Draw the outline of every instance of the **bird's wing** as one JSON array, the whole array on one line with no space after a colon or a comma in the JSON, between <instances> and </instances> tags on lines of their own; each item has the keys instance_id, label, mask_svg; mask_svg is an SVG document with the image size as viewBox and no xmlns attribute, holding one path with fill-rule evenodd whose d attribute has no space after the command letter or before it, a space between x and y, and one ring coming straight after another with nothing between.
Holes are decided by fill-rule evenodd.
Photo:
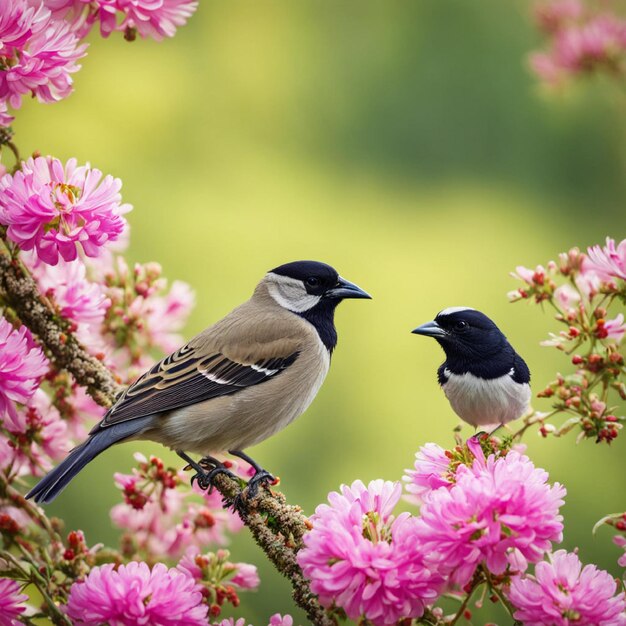
<instances>
[{"instance_id":1,"label":"bird's wing","mask_svg":"<svg viewBox=\"0 0 626 626\"><path fill-rule=\"evenodd\" d=\"M217 350L209 352L200 345L188 344L158 363L129 387L94 430L136 418L169 411L217 397L234 393L274 378L295 362L299 354L293 342L275 342L263 351L263 357L258 359L229 357Z\"/></svg>"}]
</instances>

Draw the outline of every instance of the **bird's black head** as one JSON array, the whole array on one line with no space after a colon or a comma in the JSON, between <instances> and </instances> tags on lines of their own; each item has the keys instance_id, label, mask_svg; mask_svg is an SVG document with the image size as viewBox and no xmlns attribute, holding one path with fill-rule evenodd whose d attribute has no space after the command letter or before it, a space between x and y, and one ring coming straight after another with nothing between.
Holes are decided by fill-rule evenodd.
<instances>
[{"instance_id":1,"label":"bird's black head","mask_svg":"<svg viewBox=\"0 0 626 626\"><path fill-rule=\"evenodd\" d=\"M315 326L323 342L331 352L337 340L334 324L334 309L343 299L370 299L371 296L354 284L341 277L334 268L324 263L313 261L297 261L282 265L268 272L264 280L271 296L279 305L305 318Z\"/></svg>"},{"instance_id":2,"label":"bird's black head","mask_svg":"<svg viewBox=\"0 0 626 626\"><path fill-rule=\"evenodd\" d=\"M422 325L412 331L413 333L432 337L436 339L444 350L449 360L464 362L475 362L484 359L492 359L509 346L506 338L493 321L480 311L465 307L452 307L443 310L436 316L435 320Z\"/></svg>"}]
</instances>

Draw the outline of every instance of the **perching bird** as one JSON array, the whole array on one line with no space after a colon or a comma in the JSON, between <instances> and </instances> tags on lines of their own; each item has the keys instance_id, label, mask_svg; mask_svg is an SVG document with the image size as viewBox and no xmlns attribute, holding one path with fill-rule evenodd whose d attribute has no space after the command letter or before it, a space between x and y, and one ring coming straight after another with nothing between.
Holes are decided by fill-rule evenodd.
<instances>
[{"instance_id":1,"label":"perching bird","mask_svg":"<svg viewBox=\"0 0 626 626\"><path fill-rule=\"evenodd\" d=\"M209 454L225 451L249 461L257 471L249 483L251 492L270 475L242 452L278 432L303 413L315 397L329 369L330 357L337 342L334 314L337 305L346 298L371 298L366 292L343 278L329 265L312 261L299 261L283 265L268 272L257 286L251 298L153 367L128 388L90 433L89 438L71 452L65 460L42 479L26 496L38 502L51 502L84 466L110 446L123 441L145 439L158 442L174 450L198 472L197 478L205 489L213 475L186 456L189 452L202 454L215 472L225 471L223 465Z\"/></svg>"},{"instance_id":2,"label":"perching bird","mask_svg":"<svg viewBox=\"0 0 626 626\"><path fill-rule=\"evenodd\" d=\"M451 307L440 312L433 321L424 324L413 330L413 333L435 338L444 350L446 359L438 370L438 380L455 413L464 421L476 427L498 427L522 416L528 410L531 396L529 370L523 359L519 356L493 321L480 311L466 307Z\"/></svg>"}]
</instances>

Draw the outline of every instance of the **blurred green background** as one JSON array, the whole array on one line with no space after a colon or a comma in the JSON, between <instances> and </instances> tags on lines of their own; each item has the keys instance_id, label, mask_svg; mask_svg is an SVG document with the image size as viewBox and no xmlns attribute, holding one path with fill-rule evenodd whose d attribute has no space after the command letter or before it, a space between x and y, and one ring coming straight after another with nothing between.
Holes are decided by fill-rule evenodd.
<instances>
[{"instance_id":1,"label":"blurred green background","mask_svg":"<svg viewBox=\"0 0 626 626\"><path fill-rule=\"evenodd\" d=\"M131 259L161 261L168 278L188 281L197 292L197 305L185 334L191 336L247 298L266 269L301 257L323 260L372 293L374 301L343 303L336 316L340 340L327 381L309 411L283 433L251 450L254 457L282 478L281 489L308 513L341 483L375 478L398 479L420 445L431 440L449 448L456 419L436 383L435 370L443 358L437 343L410 335L410 330L449 305L469 305L490 313L530 364L536 392L568 365L565 356L538 344L556 325L549 312L527 303L508 305L506 292L518 286L508 273L518 264L545 263L562 250L626 236L625 119L622 95L609 81L598 80L546 97L526 68L526 54L539 43L524 2L429 0L419 2L203 0L197 13L172 41L126 43L119 35L103 41L95 33L71 98L50 107L28 101L14 125L23 154L36 150L65 159L74 156L122 179L124 200L133 204ZM610 447L574 443L574 437L544 441L533 435L528 438L530 456L567 487L565 546L616 574L618 552L605 528L592 538L592 524L606 513L626 508L625 434ZM90 543L116 541L107 511L120 499L110 474L130 470L135 443L112 449L89 466L49 510L86 531ZM258 594L242 594L242 605L234 614L262 626L272 612L292 612L300 624L306 621L293 607L288 584L273 571L245 531L232 542L233 559L257 563L263 581ZM179 462L162 448L147 444L140 449ZM488 606L473 623L497 619Z\"/></svg>"}]
</instances>

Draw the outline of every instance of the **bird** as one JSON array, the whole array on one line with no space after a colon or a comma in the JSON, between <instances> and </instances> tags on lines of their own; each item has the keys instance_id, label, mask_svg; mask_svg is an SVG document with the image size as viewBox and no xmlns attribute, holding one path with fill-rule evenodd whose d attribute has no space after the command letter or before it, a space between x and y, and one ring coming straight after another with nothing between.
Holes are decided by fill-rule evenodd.
<instances>
[{"instance_id":1,"label":"bird","mask_svg":"<svg viewBox=\"0 0 626 626\"><path fill-rule=\"evenodd\" d=\"M266 273L248 300L152 367L123 392L82 444L73 449L61 463L44 477L26 496L41 504L52 501L87 464L111 445L130 440L150 440L171 448L196 471L195 478L205 490L218 472L228 473L223 463L212 455L226 451L250 463L256 472L247 485L251 495L255 495L260 482L274 478L243 451L279 432L305 411L314 399L328 372L331 356L338 341L333 317L337 306L343 299L371 299L370 295L353 283L341 277L333 267L322 262L304 260L283 264ZM195 463L189 453L202 454L204 459Z\"/></svg>"},{"instance_id":2,"label":"bird","mask_svg":"<svg viewBox=\"0 0 626 626\"><path fill-rule=\"evenodd\" d=\"M437 372L438 381L454 411L463 421L488 432L521 417L529 410L531 395L529 368L523 359L515 350L495 323L483 313L470 307L449 307L438 313L434 320L415 328L412 333L434 338L444 350L446 359Z\"/></svg>"}]
</instances>

